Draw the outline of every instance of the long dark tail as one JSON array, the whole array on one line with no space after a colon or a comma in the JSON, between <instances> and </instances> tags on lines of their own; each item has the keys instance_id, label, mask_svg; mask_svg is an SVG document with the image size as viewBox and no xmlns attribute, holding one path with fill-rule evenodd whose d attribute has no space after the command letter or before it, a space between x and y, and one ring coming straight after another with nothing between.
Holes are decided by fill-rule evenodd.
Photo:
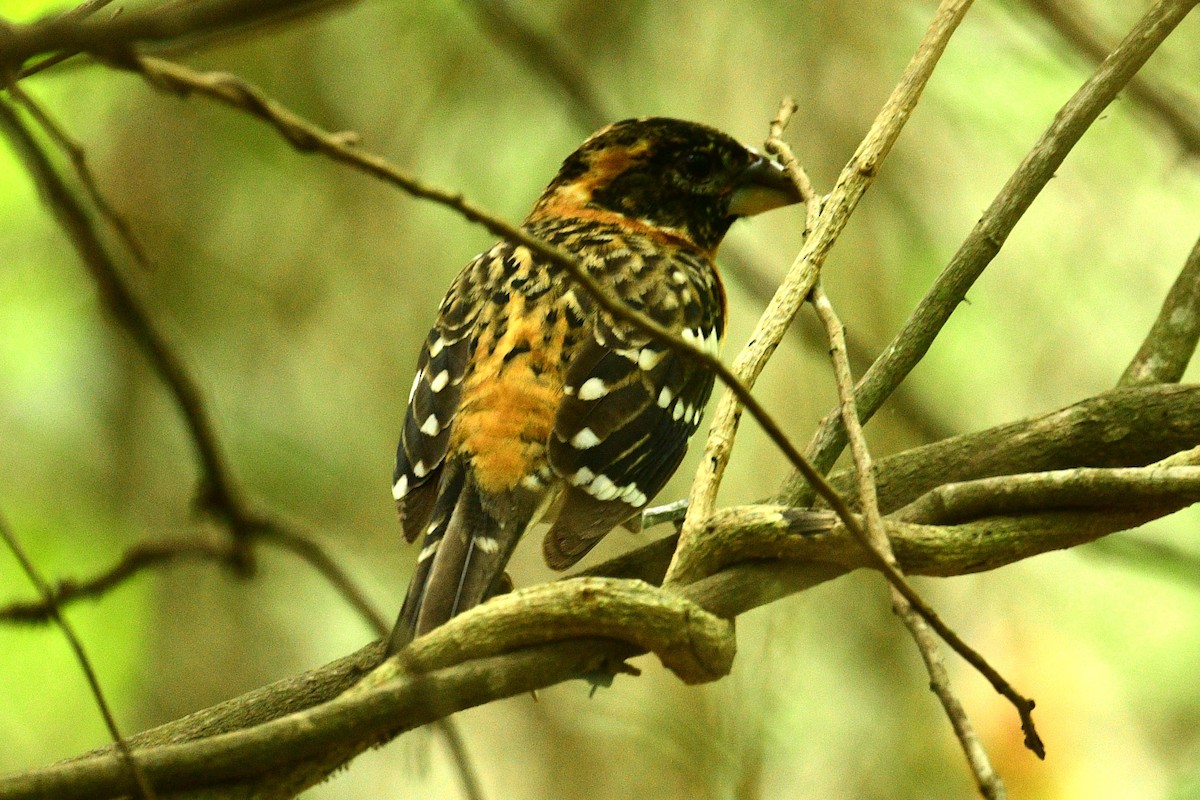
<instances>
[{"instance_id":1,"label":"long dark tail","mask_svg":"<svg viewBox=\"0 0 1200 800\"><path fill-rule=\"evenodd\" d=\"M416 568L409 586L406 598L389 641L388 654L394 654L416 637L444 623L454 616L475 606L491 595L502 580L504 568L525 526L499 520L485 509L478 487L464 468L456 464L445 476L427 526Z\"/></svg>"}]
</instances>

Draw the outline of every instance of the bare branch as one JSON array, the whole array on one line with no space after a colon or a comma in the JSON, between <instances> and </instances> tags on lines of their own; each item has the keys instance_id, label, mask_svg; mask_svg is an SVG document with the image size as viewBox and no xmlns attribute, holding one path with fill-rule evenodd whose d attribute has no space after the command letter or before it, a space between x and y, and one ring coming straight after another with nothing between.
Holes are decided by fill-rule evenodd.
<instances>
[{"instance_id":1,"label":"bare branch","mask_svg":"<svg viewBox=\"0 0 1200 800\"><path fill-rule=\"evenodd\" d=\"M10 82L6 88L9 92L29 113L67 156L92 203L109 225L117 234L140 266L148 270L151 265L143 247L127 220L104 196L88 163L86 152L82 145L68 134L38 103L15 82ZM98 6L112 0L102 0Z\"/></svg>"},{"instance_id":2,"label":"bare branch","mask_svg":"<svg viewBox=\"0 0 1200 800\"><path fill-rule=\"evenodd\" d=\"M852 452L859 483L859 497L864 513L868 538L863 544L874 551L894 569L899 576L904 575L898 565L879 509L874 477L874 468L854 402L854 384L846 349L842 325L819 280L811 292L811 301L827 330L830 343L830 351L842 414ZM898 587L893 585L891 591L893 610L902 620L916 644L930 678L930 687L942 705L963 750L978 787L987 800L1003 800L1006 796L1005 786L991 765L990 760L950 682L933 629ZM1017 707L1027 732L1026 743L1042 758L1044 753L1026 708L1031 709L1033 703L1018 695L1025 703Z\"/></svg>"},{"instance_id":3,"label":"bare branch","mask_svg":"<svg viewBox=\"0 0 1200 800\"><path fill-rule=\"evenodd\" d=\"M124 582L149 569L184 560L209 560L219 562L229 562L232 551L229 541L197 536L141 542L127 549L116 564L92 577L80 580L62 580L50 590L49 596L35 602L14 602L0 609L0 622L41 623L52 621L57 608L69 603L86 598L97 598Z\"/></svg>"},{"instance_id":4,"label":"bare branch","mask_svg":"<svg viewBox=\"0 0 1200 800\"><path fill-rule=\"evenodd\" d=\"M1186 260L1184 266L1165 299L1161 310L1144 342L1119 381L1119 386L1153 383L1176 383L1181 380L1195 352L1200 335L1200 240L1198 240Z\"/></svg>"},{"instance_id":5,"label":"bare branch","mask_svg":"<svg viewBox=\"0 0 1200 800\"><path fill-rule=\"evenodd\" d=\"M292 15L316 8L329 7L347 0L209 0L202 2L170 2L158 7L134 10L103 20L72 14L54 15L29 24L13 24L0 21L0 74L11 74L19 71L27 59L37 54L58 52L69 53L88 52L107 60L124 61L131 57L133 45L140 43L158 43L211 35L269 19Z\"/></svg>"},{"instance_id":6,"label":"bare branch","mask_svg":"<svg viewBox=\"0 0 1200 800\"><path fill-rule=\"evenodd\" d=\"M950 525L991 516L1012 516L1051 509L1098 508L1134 508L1147 505L1157 506L1166 502L1187 504L1200 501L1200 466L1149 467L1116 469L1082 468L996 477L939 486L894 514L895 519L942 525Z\"/></svg>"},{"instance_id":7,"label":"bare branch","mask_svg":"<svg viewBox=\"0 0 1200 800\"><path fill-rule=\"evenodd\" d=\"M944 48L971 4L970 0L943 0L901 79L851 159L838 178L799 254L757 325L748 344L734 361L732 372L737 382L751 387L776 348L816 280L827 255L900 134ZM681 531L680 546L666 582L689 583L699 578L688 565L704 520L713 510L718 489L732 449L743 405L753 410L739 394L726 391L716 407L705 449L689 493L689 508ZM803 477L836 511L840 507L820 478L826 470L816 470L803 459L790 458Z\"/></svg>"},{"instance_id":8,"label":"bare branch","mask_svg":"<svg viewBox=\"0 0 1200 800\"><path fill-rule=\"evenodd\" d=\"M94 668L73 628L61 614L55 602L53 593L21 546L4 515L0 512L0 534L28 577L50 609L50 616L62 632L83 672L105 723L139 795L146 800L153 800L156 796L141 767L121 733L102 690ZM0 127L8 128L11 123L8 118L13 112L5 105L0 103Z\"/></svg>"},{"instance_id":9,"label":"bare branch","mask_svg":"<svg viewBox=\"0 0 1200 800\"><path fill-rule=\"evenodd\" d=\"M365 749L403 731L462 709L583 676L610 675L638 649L607 639L573 639L444 667L439 659L461 651L459 644L442 642L416 661L435 670L402 676L381 686L346 692L381 657L378 643L318 670L276 684L130 739L147 773L162 790L237 782L252 784L269 776L273 781L301 771L311 781ZM739 513L760 518L764 526L732 528L715 534L741 548L740 557L755 560L736 564L680 590L682 597L719 616L730 617L868 564L866 553L850 534L838 529L816 534L810 524L792 536L778 523L790 509L726 509L715 516L736 526ZM996 518L950 527L887 522L887 528L901 566L911 574L957 574L1000 566L1045 551L1081 543L1167 513L1164 508L1115 513L1107 508L1099 511L1061 511ZM102 753L0 781L0 800L39 797L96 799L128 792L127 777L113 753ZM459 625L485 630L491 623L492 600ZM833 564L760 560L780 551L799 558L833 558Z\"/></svg>"},{"instance_id":10,"label":"bare branch","mask_svg":"<svg viewBox=\"0 0 1200 800\"><path fill-rule=\"evenodd\" d=\"M890 345L861 379L855 394L862 421L869 419L926 353L949 318L981 273L997 254L1010 233L1083 134L1199 0L1162 0L1149 10L1098 69L1065 104L974 227L949 264ZM846 444L845 432L836 409L824 418L806 452L820 471L828 471ZM780 498L794 504L809 505L814 496L803 475L792 475L781 490Z\"/></svg>"},{"instance_id":11,"label":"bare branch","mask_svg":"<svg viewBox=\"0 0 1200 800\"><path fill-rule=\"evenodd\" d=\"M1200 128L1194 120L1195 110L1181 111L1182 98L1172 96L1169 92L1145 76L1136 76L1127 83L1126 95L1145 108L1167 127L1183 150L1194 157L1200 155ZM1070 9L1062 0L1027 0L1027 4L1049 22L1060 36L1082 53L1088 60L1098 64L1107 56L1110 48L1091 32L1091 26L1082 19L1083 11L1079 6Z\"/></svg>"},{"instance_id":12,"label":"bare branch","mask_svg":"<svg viewBox=\"0 0 1200 800\"><path fill-rule=\"evenodd\" d=\"M228 525L233 539L233 549L223 559L241 574L249 574L253 565L250 540L264 538L299 555L326 578L356 608L376 631L386 630L386 624L346 574L310 537L280 520L252 509L239 489L226 460L199 387L177 353L177 347L155 326L147 309L125 281L94 228L86 211L12 110L0 100L0 104L15 127L6 126L7 133L97 285L105 308L141 349L167 387L182 414L196 451L203 476L202 506Z\"/></svg>"},{"instance_id":13,"label":"bare branch","mask_svg":"<svg viewBox=\"0 0 1200 800\"><path fill-rule=\"evenodd\" d=\"M63 13L62 17L67 20L80 20L85 19L111 3L113 0L86 0L78 6ZM17 79L22 79L54 66L72 57L73 53L61 52L45 58L33 65L24 68L16 75Z\"/></svg>"}]
</instances>

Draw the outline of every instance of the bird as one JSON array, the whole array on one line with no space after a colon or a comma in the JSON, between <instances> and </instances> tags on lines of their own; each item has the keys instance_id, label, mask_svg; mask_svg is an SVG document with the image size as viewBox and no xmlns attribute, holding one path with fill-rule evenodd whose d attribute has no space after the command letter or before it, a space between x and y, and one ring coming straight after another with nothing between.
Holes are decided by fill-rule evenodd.
<instances>
[{"instance_id":1,"label":"bird","mask_svg":"<svg viewBox=\"0 0 1200 800\"><path fill-rule=\"evenodd\" d=\"M406 540L423 539L406 597L387 646L390 653L511 586L504 570L519 540L535 523L549 521L542 552L549 568L562 571L576 563L612 529L638 515L678 468L715 382L712 371L603 309L561 266L521 245L502 240L467 264L448 289L418 359L396 456L392 491ZM623 119L599 130L567 157L522 224L522 230L569 253L608 293L704 351L717 354L726 326L726 293L713 258L734 220L798 202L802 197L782 166L713 127L668 117Z\"/></svg>"}]
</instances>

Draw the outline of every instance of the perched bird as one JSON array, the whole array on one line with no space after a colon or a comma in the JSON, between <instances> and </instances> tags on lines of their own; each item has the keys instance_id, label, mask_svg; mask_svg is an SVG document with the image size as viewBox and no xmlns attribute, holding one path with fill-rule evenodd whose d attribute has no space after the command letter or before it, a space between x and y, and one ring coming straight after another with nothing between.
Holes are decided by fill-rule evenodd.
<instances>
[{"instance_id":1,"label":"perched bird","mask_svg":"<svg viewBox=\"0 0 1200 800\"><path fill-rule=\"evenodd\" d=\"M502 590L505 566L524 531L544 516L552 522L542 547L549 567L562 570L581 559L606 533L642 510L678 467L714 384L711 372L604 311L562 268L503 240L468 264L449 288L419 358L397 454L393 490L406 539L423 541L408 593L389 645L390 652ZM526 231L575 255L608 292L701 348L716 353L725 328L725 294L713 258L734 219L799 201L800 196L780 166L711 127L663 117L619 121L598 131L567 158L522 225Z\"/></svg>"}]
</instances>

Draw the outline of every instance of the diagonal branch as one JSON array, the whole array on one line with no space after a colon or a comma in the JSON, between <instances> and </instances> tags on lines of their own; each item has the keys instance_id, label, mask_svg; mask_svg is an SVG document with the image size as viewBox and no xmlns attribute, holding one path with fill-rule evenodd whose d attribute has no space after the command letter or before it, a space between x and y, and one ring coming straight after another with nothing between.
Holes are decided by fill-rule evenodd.
<instances>
[{"instance_id":1,"label":"diagonal branch","mask_svg":"<svg viewBox=\"0 0 1200 800\"><path fill-rule=\"evenodd\" d=\"M943 0L898 84L855 153L838 178L791 269L759 321L747 347L735 359L733 371L739 381L751 386L770 358L811 289L830 250L900 134L951 35L971 4L970 0ZM728 391L717 404L704 452L691 487L688 512L681 531L680 546L666 582L690 583L698 578L689 565L704 520L714 509L718 487L730 457L744 399ZM828 500L828 493L821 486L820 475L824 473L806 462L792 459L814 492Z\"/></svg>"},{"instance_id":2,"label":"diagonal branch","mask_svg":"<svg viewBox=\"0 0 1200 800\"><path fill-rule=\"evenodd\" d=\"M1169 291L1158 316L1140 349L1119 380L1118 385L1123 386L1153 383L1176 383L1181 380L1195 352L1200 336L1200 240L1198 240L1186 260L1183 268Z\"/></svg>"},{"instance_id":3,"label":"diagonal branch","mask_svg":"<svg viewBox=\"0 0 1200 800\"><path fill-rule=\"evenodd\" d=\"M827 330L843 421L846 426L859 483L859 496L864 513L869 540L863 544L873 549L901 574L879 508L874 477L874 468L854 403L853 379L846 351L842 324L819 281L813 288L811 299ZM1005 784L994 770L983 746L950 682L934 630L894 585L891 589L893 610L901 618L917 646L930 678L930 687L942 705L963 750L978 787L988 800L1003 800L1006 796ZM1025 705L1018 705L1027 734L1027 747L1032 742L1036 753L1042 757L1043 750L1027 711L1032 709L1032 701L1026 701Z\"/></svg>"},{"instance_id":4,"label":"diagonal branch","mask_svg":"<svg viewBox=\"0 0 1200 800\"><path fill-rule=\"evenodd\" d=\"M1137 75L1128 84L1125 94L1157 117L1170 131L1182 149L1193 157L1200 156L1200 126L1196 122L1194 116L1180 109L1181 98L1171 96L1168 92L1146 77ZM1104 60L1110 48L1091 32L1090 27L1081 19L1083 11L1078 8L1070 8L1061 0L1026 0L1027 4L1049 22L1061 37L1092 61L1098 63Z\"/></svg>"},{"instance_id":5,"label":"diagonal branch","mask_svg":"<svg viewBox=\"0 0 1200 800\"><path fill-rule=\"evenodd\" d=\"M21 546L4 515L0 512L0 534L28 577L50 609L50 616L66 638L71 649L84 674L90 689L120 756L138 794L144 800L153 800L156 796L139 762L134 756L129 745L121 733L103 692L93 666L72 626L62 615L55 603L52 591ZM3 114L8 109L0 109L0 120L3 120Z\"/></svg>"},{"instance_id":6,"label":"diagonal branch","mask_svg":"<svg viewBox=\"0 0 1200 800\"><path fill-rule=\"evenodd\" d=\"M1006 183L892 343L860 380L855 394L861 419L866 422L919 362L977 278L998 253L1011 231L1085 132L1199 0L1161 0L1144 15L1115 50L1068 101ZM823 419L806 452L822 473L831 467L846 444L845 430L835 409ZM811 504L814 494L802 476L792 475L780 492L780 498L799 505Z\"/></svg>"}]
</instances>

